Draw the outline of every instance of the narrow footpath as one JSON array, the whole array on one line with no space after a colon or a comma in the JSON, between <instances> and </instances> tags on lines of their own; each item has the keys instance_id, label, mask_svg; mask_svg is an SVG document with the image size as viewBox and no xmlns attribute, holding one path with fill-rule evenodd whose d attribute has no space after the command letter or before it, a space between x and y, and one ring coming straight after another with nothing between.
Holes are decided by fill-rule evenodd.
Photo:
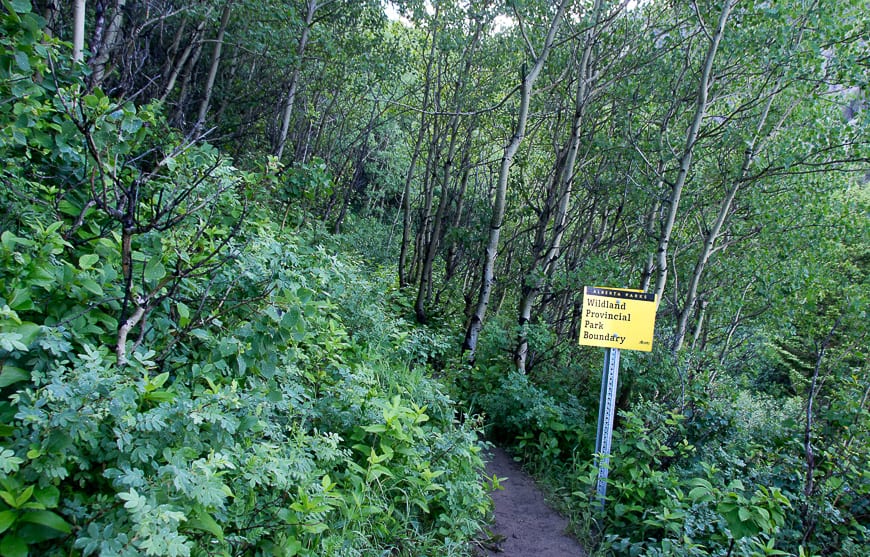
<instances>
[{"instance_id":1,"label":"narrow footpath","mask_svg":"<svg viewBox=\"0 0 870 557\"><path fill-rule=\"evenodd\" d=\"M543 494L533 481L505 451L496 447L491 450L487 473L491 478L493 474L506 479L501 482L502 489L491 493L495 506L495 522L491 529L493 537L483 545L481 557L499 556L504 557L585 557L586 553L577 541L564 533L569 522L546 505Z\"/></svg>"}]
</instances>

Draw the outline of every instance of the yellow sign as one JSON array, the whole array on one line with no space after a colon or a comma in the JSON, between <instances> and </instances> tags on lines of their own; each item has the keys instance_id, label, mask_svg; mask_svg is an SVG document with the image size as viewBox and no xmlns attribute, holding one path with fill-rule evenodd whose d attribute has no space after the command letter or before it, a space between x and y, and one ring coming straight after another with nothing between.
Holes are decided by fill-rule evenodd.
<instances>
[{"instance_id":1,"label":"yellow sign","mask_svg":"<svg viewBox=\"0 0 870 557\"><path fill-rule=\"evenodd\" d=\"M585 289L582 310L582 323L579 344L583 345L628 350L651 351L652 347L655 317L657 305L655 295L638 290L587 286Z\"/></svg>"}]
</instances>

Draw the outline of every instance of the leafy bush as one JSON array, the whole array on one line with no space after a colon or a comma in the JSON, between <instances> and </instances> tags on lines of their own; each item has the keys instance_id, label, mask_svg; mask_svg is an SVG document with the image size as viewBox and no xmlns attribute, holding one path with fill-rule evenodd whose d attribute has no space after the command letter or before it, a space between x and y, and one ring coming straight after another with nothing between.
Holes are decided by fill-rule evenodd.
<instances>
[{"instance_id":1,"label":"leafy bush","mask_svg":"<svg viewBox=\"0 0 870 557\"><path fill-rule=\"evenodd\" d=\"M426 338L406 349L417 332L385 308L356 297L353 307L381 328L356 335L354 313L341 305L351 292L377 289L355 265L338 261L303 228L289 238L263 204L252 206L258 184L276 184L275 176L241 172L210 145L188 143L167 126L158 106L138 107L83 90L74 77L45 78L39 86L31 74L0 75L4 95L17 96L24 81L34 94L20 101L34 121L21 126L14 113L0 109L0 158L10 162L1 179L16 194L16 204L2 215L0 242L0 426L0 555L46 555L379 555L462 554L488 512L475 422L456 420L450 399L419 365ZM6 30L33 27L3 35L3 57L48 73L53 44L38 32L39 20L24 8L1 16ZM323 179L306 187L302 173L292 173L292 185L304 192L323 187ZM365 344L381 332L390 342Z\"/></svg>"}]
</instances>

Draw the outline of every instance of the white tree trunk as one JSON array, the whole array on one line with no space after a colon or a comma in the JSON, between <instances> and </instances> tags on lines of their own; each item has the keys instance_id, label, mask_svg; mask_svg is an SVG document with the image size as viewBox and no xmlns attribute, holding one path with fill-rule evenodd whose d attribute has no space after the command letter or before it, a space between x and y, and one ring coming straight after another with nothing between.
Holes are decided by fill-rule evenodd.
<instances>
[{"instance_id":1,"label":"white tree trunk","mask_svg":"<svg viewBox=\"0 0 870 557\"><path fill-rule=\"evenodd\" d=\"M92 68L92 74L90 80L92 90L100 86L105 78L105 72L111 52L115 47L118 40L123 19L123 10L126 4L126 0L116 0L115 7L106 34L98 51L91 64Z\"/></svg>"},{"instance_id":2,"label":"white tree trunk","mask_svg":"<svg viewBox=\"0 0 870 557\"><path fill-rule=\"evenodd\" d=\"M737 193L746 180L760 146L777 134L786 119L795 105L785 112L781 120L772 127L762 139L762 132L766 126L773 102L782 90L782 78L775 82L773 90L768 97L753 134L748 140L741 167L722 201L716 218L704 238L704 242L691 277L685 299L678 320L676 333L671 346L672 353L676 354L681 348L685 338L689 318L693 311L698 298L698 290L703 273L710 258L716 249L715 244L730 213Z\"/></svg>"},{"instance_id":3,"label":"white tree trunk","mask_svg":"<svg viewBox=\"0 0 870 557\"><path fill-rule=\"evenodd\" d=\"M685 145L677 177L674 183L668 203L668 212L665 220L662 225L656 254L657 260L657 278L654 292L658 300L662 299L668 275L668 249L684 185L691 167L691 163L694 149L701 123L705 116L708 102L709 87L711 83L713 64L721 39L724 35L725 25L736 0L725 0L714 34L710 38L710 43L705 57L697 95L695 113L690 126L687 131Z\"/></svg>"},{"instance_id":4,"label":"white tree trunk","mask_svg":"<svg viewBox=\"0 0 870 557\"><path fill-rule=\"evenodd\" d=\"M469 352L468 356L470 361L474 360L480 331L482 328L494 282L494 270L499 245L501 228L504 220L506 195L508 180L513 160L524 138L529 114L529 107L533 87L543 67L550 52L569 0L561 0L551 23L543 46L528 74L523 76L520 91L520 104L514 134L506 144L501 162L496 188L490 225L489 238L485 249L484 262L477 305L470 319L462 349Z\"/></svg>"},{"instance_id":5,"label":"white tree trunk","mask_svg":"<svg viewBox=\"0 0 870 557\"><path fill-rule=\"evenodd\" d=\"M233 1L228 1L225 6L222 15L213 53L213 55L205 89L204 96L201 102L196 123L194 127L196 134L200 133L205 121L209 109L215 81L220 64L221 56L225 33L228 23Z\"/></svg>"},{"instance_id":6,"label":"white tree trunk","mask_svg":"<svg viewBox=\"0 0 870 557\"><path fill-rule=\"evenodd\" d=\"M307 6L307 12L304 26L297 50L297 56L292 73L282 118L282 124L277 145L273 153L279 161L282 157L289 133L290 124L295 102L295 98L302 66L304 54L306 49L314 19L315 14L319 6L317 0L309 0Z\"/></svg>"},{"instance_id":7,"label":"white tree trunk","mask_svg":"<svg viewBox=\"0 0 870 557\"><path fill-rule=\"evenodd\" d=\"M551 276L556 260L560 257L562 239L566 230L571 198L571 192L584 116L588 105L592 98L593 78L590 68L594 45L604 28L598 28L602 0L595 0L592 9L592 19L595 24L584 33L583 50L577 67L577 84L574 102L574 116L570 135L561 167L556 169L553 179L556 183L555 190L560 197L553 221L553 229L547 246L541 245L542 251L535 250L533 262L523 284L534 283L522 288L518 319L519 331L514 357L514 364L520 372L525 373L528 353L528 339L527 330L535 300L543 287L545 278ZM539 222L539 233L542 241L550 222L548 217L545 222Z\"/></svg>"},{"instance_id":8,"label":"white tree trunk","mask_svg":"<svg viewBox=\"0 0 870 557\"><path fill-rule=\"evenodd\" d=\"M74 9L73 45L73 61L79 63L83 61L85 22L85 14L86 4L85 0L75 0Z\"/></svg>"},{"instance_id":9,"label":"white tree trunk","mask_svg":"<svg viewBox=\"0 0 870 557\"><path fill-rule=\"evenodd\" d=\"M187 44L180 57L168 73L168 77L165 81L166 84L163 92L160 97L161 102L165 100L175 87L176 81L193 53L201 46L202 35L206 24L206 18L199 22L191 39Z\"/></svg>"}]
</instances>

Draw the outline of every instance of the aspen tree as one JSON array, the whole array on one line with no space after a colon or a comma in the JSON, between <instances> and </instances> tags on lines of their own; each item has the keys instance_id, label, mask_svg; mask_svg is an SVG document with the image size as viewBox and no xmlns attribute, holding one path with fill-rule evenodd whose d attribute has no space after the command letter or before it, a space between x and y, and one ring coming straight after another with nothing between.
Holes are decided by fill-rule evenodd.
<instances>
[{"instance_id":1,"label":"aspen tree","mask_svg":"<svg viewBox=\"0 0 870 557\"><path fill-rule=\"evenodd\" d=\"M489 227L489 237L484 250L482 275L477 304L468 324L462 349L468 352L469 361L474 361L479 335L482 329L495 279L494 272L499 246L501 229L504 223L508 180L514 158L525 136L529 113L529 107L535 84L544 66L552 48L569 0L560 0L550 22L547 34L539 53L535 54L532 45L528 45L534 60L532 67L521 76L519 107L512 137L506 143L502 157L492 207L492 212Z\"/></svg>"}]
</instances>

